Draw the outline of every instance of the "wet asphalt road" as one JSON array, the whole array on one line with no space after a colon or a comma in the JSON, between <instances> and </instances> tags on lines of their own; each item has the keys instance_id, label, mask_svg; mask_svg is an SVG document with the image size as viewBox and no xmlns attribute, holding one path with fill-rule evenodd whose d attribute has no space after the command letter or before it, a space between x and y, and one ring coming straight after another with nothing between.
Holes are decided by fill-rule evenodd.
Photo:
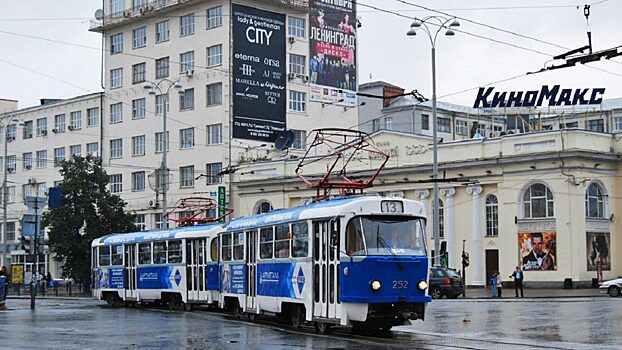
<instances>
[{"instance_id":1,"label":"wet asphalt road","mask_svg":"<svg viewBox=\"0 0 622 350\"><path fill-rule=\"evenodd\" d=\"M416 321L414 325L397 327L389 336L373 336L352 334L349 329L337 327L331 335L317 335L309 325L300 330L276 324L273 318L254 323L237 320L220 313L197 311L189 312L139 308L110 308L101 302L86 300L38 299L36 311L31 311L29 299L8 299L8 311L0 311L0 347L8 349L30 349L34 347L49 349L140 349L148 348L233 349L249 348L270 350L300 348L309 349L359 349L363 348L384 349L517 349L538 348L561 349L622 349L622 298L574 298L570 299L523 299L519 301L471 300L446 300L433 302L428 309L426 322Z\"/></svg>"}]
</instances>

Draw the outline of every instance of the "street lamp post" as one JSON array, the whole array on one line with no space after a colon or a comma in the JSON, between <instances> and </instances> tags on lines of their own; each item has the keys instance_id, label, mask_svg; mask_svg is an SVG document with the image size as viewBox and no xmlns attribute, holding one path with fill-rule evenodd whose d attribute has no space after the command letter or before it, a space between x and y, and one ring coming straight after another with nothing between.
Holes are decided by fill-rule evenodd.
<instances>
[{"instance_id":1,"label":"street lamp post","mask_svg":"<svg viewBox=\"0 0 622 350\"><path fill-rule=\"evenodd\" d=\"M180 95L184 93L183 86L177 81L173 81L165 78L156 83L152 82L149 82L144 85L144 89L151 95L155 96L157 90L162 95L164 95L163 118L163 131L162 140L163 144L162 155L162 162L161 166L163 175L160 179L160 175L156 176L157 179L162 181L162 199L163 203L162 208L162 212L163 228L168 228L168 221L165 221L165 217L168 209L167 204L168 176L169 173L167 161L168 145L167 122L167 111L169 104L169 93L172 88L175 88ZM168 84L168 86L164 92L160 86L164 83Z\"/></svg>"},{"instance_id":2,"label":"street lamp post","mask_svg":"<svg viewBox=\"0 0 622 350\"><path fill-rule=\"evenodd\" d=\"M11 125L22 126L24 125L23 121L19 118L14 116L7 116L4 120L0 120L0 124L4 129L4 155L3 176L2 193L3 215L2 239L2 243L6 245L7 241L7 209L8 195L7 191L8 173L8 148L9 128ZM2 121L6 120L6 122Z\"/></svg>"},{"instance_id":3,"label":"street lamp post","mask_svg":"<svg viewBox=\"0 0 622 350\"><path fill-rule=\"evenodd\" d=\"M440 16L429 16L420 20L416 20L411 24L410 29L407 33L408 36L415 36L419 27L429 36L431 44L432 72L432 105L433 155L433 228L434 252L439 257L434 259L434 266L440 266L440 232L439 209L438 163L437 140L437 125L436 86L435 47L437 38L442 29L446 29L445 35L451 37L456 33L450 28L460 26L459 22L454 18L447 18ZM438 26L437 30L434 26ZM432 25L432 30L429 29Z\"/></svg>"}]
</instances>

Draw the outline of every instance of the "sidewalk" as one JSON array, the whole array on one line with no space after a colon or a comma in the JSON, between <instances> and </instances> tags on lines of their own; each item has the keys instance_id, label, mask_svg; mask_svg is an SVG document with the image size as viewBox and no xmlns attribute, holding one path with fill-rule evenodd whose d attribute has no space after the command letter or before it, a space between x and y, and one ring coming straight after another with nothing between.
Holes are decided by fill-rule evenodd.
<instances>
[{"instance_id":1,"label":"sidewalk","mask_svg":"<svg viewBox=\"0 0 622 350\"><path fill-rule=\"evenodd\" d=\"M601 297L605 297L608 295L600 294L599 289L595 288L565 289L526 288L524 288L524 298L560 298ZM497 300L500 298L492 298L492 292L490 288L479 288L475 287L469 288L467 286L466 295L466 299L493 299ZM502 295L503 295L502 299L517 300L515 296L515 292L513 288L503 288ZM460 295L459 299L463 299L464 297Z\"/></svg>"}]
</instances>

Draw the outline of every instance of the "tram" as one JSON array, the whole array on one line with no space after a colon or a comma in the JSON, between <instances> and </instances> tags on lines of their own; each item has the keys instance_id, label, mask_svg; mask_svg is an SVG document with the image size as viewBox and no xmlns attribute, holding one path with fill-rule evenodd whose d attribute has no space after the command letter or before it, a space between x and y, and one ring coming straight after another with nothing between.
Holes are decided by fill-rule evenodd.
<instances>
[{"instance_id":1,"label":"tram","mask_svg":"<svg viewBox=\"0 0 622 350\"><path fill-rule=\"evenodd\" d=\"M120 234L112 234L96 239L92 243L92 275L93 299L106 300L109 305L144 303L154 303L165 304L172 308L183 305L189 311L194 304L211 304L218 302L218 251L217 234L224 229L223 224L208 224L170 229L154 230Z\"/></svg>"},{"instance_id":2,"label":"tram","mask_svg":"<svg viewBox=\"0 0 622 350\"><path fill-rule=\"evenodd\" d=\"M349 196L232 220L219 235L219 276L220 280L218 305L236 314L246 313L251 319L261 314L278 315L297 327L305 322L314 324L319 331L324 332L332 325L347 325L368 329L387 330L396 325L407 324L409 320L424 319L426 304L432 300L427 294L429 263L426 244L424 208L420 202L404 199L373 196Z\"/></svg>"}]
</instances>

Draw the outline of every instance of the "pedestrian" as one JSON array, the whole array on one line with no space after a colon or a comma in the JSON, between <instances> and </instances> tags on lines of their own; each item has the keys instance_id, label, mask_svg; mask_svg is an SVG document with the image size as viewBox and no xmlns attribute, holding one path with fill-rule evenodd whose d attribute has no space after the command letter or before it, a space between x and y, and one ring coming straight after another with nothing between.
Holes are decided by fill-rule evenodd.
<instances>
[{"instance_id":1,"label":"pedestrian","mask_svg":"<svg viewBox=\"0 0 622 350\"><path fill-rule=\"evenodd\" d=\"M6 289L6 275L5 268L3 265L0 269L0 310L4 310L5 309Z\"/></svg>"},{"instance_id":2,"label":"pedestrian","mask_svg":"<svg viewBox=\"0 0 622 350\"><path fill-rule=\"evenodd\" d=\"M496 274L497 278L497 290L498 298L502 298L502 279L501 275L499 271L498 270Z\"/></svg>"},{"instance_id":3,"label":"pedestrian","mask_svg":"<svg viewBox=\"0 0 622 350\"><path fill-rule=\"evenodd\" d=\"M51 273L48 270L46 278L46 283L47 287L51 287L50 286L52 279Z\"/></svg>"},{"instance_id":4,"label":"pedestrian","mask_svg":"<svg viewBox=\"0 0 622 350\"><path fill-rule=\"evenodd\" d=\"M521 297L524 297L523 290L523 278L524 276L522 271L521 271L519 266L516 266L516 268L514 272L509 277L514 279L515 293L516 297L520 296L518 292L520 288L520 293Z\"/></svg>"},{"instance_id":5,"label":"pedestrian","mask_svg":"<svg viewBox=\"0 0 622 350\"><path fill-rule=\"evenodd\" d=\"M491 279L492 291L492 297L495 298L498 296L497 293L497 285L498 281L497 277L498 277L496 272L494 272Z\"/></svg>"}]
</instances>

